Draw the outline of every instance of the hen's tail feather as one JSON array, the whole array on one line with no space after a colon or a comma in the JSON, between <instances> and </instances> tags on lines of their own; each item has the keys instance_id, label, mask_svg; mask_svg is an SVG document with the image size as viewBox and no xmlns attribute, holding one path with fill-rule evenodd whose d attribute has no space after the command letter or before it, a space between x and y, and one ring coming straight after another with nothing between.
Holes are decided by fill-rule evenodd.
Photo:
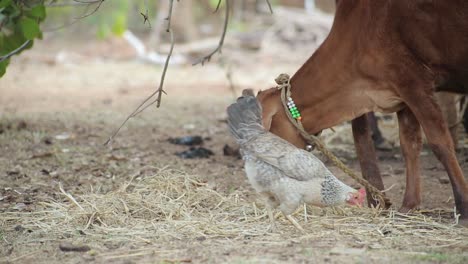
<instances>
[{"instance_id":1,"label":"hen's tail feather","mask_svg":"<svg viewBox=\"0 0 468 264\"><path fill-rule=\"evenodd\" d=\"M260 104L256 98L253 94L243 93L243 96L238 98L236 103L232 104L227 108L228 120L228 124L231 132L240 144L251 139L253 137L266 131L264 130L262 124L262 110Z\"/></svg>"}]
</instances>

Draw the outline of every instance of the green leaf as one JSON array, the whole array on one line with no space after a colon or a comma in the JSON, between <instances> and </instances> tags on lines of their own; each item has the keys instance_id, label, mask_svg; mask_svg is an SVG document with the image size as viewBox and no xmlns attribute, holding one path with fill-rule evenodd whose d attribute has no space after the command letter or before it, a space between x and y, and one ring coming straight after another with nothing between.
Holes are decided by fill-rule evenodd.
<instances>
[{"instance_id":1,"label":"green leaf","mask_svg":"<svg viewBox=\"0 0 468 264\"><path fill-rule=\"evenodd\" d=\"M27 15L33 18L37 18L41 20L43 20L45 18L46 14L46 10L44 6L42 5L37 5L27 12Z\"/></svg>"},{"instance_id":2,"label":"green leaf","mask_svg":"<svg viewBox=\"0 0 468 264\"><path fill-rule=\"evenodd\" d=\"M114 22L112 26L112 32L117 35L120 36L125 32L126 28L126 14L121 13L121 14L116 15L115 18Z\"/></svg>"},{"instance_id":3,"label":"green leaf","mask_svg":"<svg viewBox=\"0 0 468 264\"><path fill-rule=\"evenodd\" d=\"M0 77L2 77L6 72L6 68L9 63L9 59L5 60L1 62L0 63Z\"/></svg>"},{"instance_id":4,"label":"green leaf","mask_svg":"<svg viewBox=\"0 0 468 264\"><path fill-rule=\"evenodd\" d=\"M2 45L0 51L0 55L4 55L16 49L22 45L27 40L23 35L21 32L15 32L15 34L12 34L8 36L4 36L2 39Z\"/></svg>"},{"instance_id":5,"label":"green leaf","mask_svg":"<svg viewBox=\"0 0 468 264\"><path fill-rule=\"evenodd\" d=\"M0 8L7 7L9 4L10 6L10 4L12 0L0 0Z\"/></svg>"},{"instance_id":6,"label":"green leaf","mask_svg":"<svg viewBox=\"0 0 468 264\"><path fill-rule=\"evenodd\" d=\"M44 4L44 0L0 0L0 30L0 57L6 55L15 50L16 50L27 42L28 44L23 47L23 50L31 48L33 45L33 40L36 38L42 38L42 33L38 24L46 18L46 10ZM9 59L0 62L0 77L6 73L6 69L9 63ZM18 55L22 50L17 52Z\"/></svg>"},{"instance_id":7,"label":"green leaf","mask_svg":"<svg viewBox=\"0 0 468 264\"><path fill-rule=\"evenodd\" d=\"M21 30L23 33L24 37L25 37L30 40L31 40L39 36L40 36L40 29L38 23L33 19L25 17L22 17L19 22Z\"/></svg>"},{"instance_id":8,"label":"green leaf","mask_svg":"<svg viewBox=\"0 0 468 264\"><path fill-rule=\"evenodd\" d=\"M7 7L7 11L9 8L9 15L10 19L16 18L20 16L22 12L20 8L13 2L12 2L10 6Z\"/></svg>"},{"instance_id":9,"label":"green leaf","mask_svg":"<svg viewBox=\"0 0 468 264\"><path fill-rule=\"evenodd\" d=\"M103 23L99 23L101 24L98 24L97 36L99 39L103 39L107 37L110 33L110 30L108 25Z\"/></svg>"}]
</instances>

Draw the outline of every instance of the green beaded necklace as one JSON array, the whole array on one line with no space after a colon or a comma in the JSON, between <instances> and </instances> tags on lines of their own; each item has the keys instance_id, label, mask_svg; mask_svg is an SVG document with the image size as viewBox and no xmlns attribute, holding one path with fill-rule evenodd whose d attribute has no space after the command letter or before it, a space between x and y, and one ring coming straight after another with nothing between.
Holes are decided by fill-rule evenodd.
<instances>
[{"instance_id":1,"label":"green beaded necklace","mask_svg":"<svg viewBox=\"0 0 468 264\"><path fill-rule=\"evenodd\" d=\"M288 100L287 105L290 112L293 118L300 121L302 119L301 115L294 102L292 98L288 96L287 99Z\"/></svg>"},{"instance_id":2,"label":"green beaded necklace","mask_svg":"<svg viewBox=\"0 0 468 264\"><path fill-rule=\"evenodd\" d=\"M291 93L290 88L291 88L289 75L287 74L281 73L276 79L275 77L275 82L279 85L276 87L280 90L286 90L282 92L286 99L287 97L287 106L290 113L293 118L300 122L302 119L301 115L294 102L290 95L291 95Z\"/></svg>"}]
</instances>

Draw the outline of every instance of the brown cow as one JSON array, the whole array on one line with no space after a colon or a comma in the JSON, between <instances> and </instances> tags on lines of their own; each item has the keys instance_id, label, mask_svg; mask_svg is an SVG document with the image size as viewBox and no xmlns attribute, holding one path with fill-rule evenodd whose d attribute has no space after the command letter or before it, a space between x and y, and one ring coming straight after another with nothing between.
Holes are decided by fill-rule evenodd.
<instances>
[{"instance_id":1,"label":"brown cow","mask_svg":"<svg viewBox=\"0 0 468 264\"><path fill-rule=\"evenodd\" d=\"M384 188L379 169L365 114L371 111L397 112L400 132L401 147L406 163L406 190L400 211L406 212L417 207L421 203L419 154L422 146L421 133L422 128L433 151L448 173L452 185L456 207L464 220L468 220L468 187L456 157L449 131L433 95L435 91L450 88L457 92L466 92L468 85L468 14L468 0L420 0L416 1L398 0L349 0L338 2L334 23L328 37L291 79L292 97L301 113L304 127L309 133L314 134L348 120L352 120L352 129L363 176L380 189ZM306 143L287 118L280 100L280 92L273 88L257 94L263 108L263 121L266 128L302 149Z\"/></svg>"}]
</instances>

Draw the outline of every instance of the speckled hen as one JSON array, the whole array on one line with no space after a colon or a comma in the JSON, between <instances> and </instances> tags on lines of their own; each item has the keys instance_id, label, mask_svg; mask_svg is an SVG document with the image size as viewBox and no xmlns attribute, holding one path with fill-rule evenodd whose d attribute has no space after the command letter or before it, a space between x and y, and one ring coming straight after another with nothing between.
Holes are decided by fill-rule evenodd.
<instances>
[{"instance_id":1,"label":"speckled hen","mask_svg":"<svg viewBox=\"0 0 468 264\"><path fill-rule=\"evenodd\" d=\"M365 195L365 189L356 190L348 186L336 178L325 166L320 160L311 153L296 147L277 136L265 130L262 124L262 112L261 107L251 91L245 90L242 97L238 98L236 102L227 108L229 129L240 146L241 153L245 162L245 170L249 181L256 191L262 195L267 201L270 220L274 223L271 208L279 208L288 220L301 230L302 228L291 215L302 203L312 204L318 206L334 206L342 204L362 205Z\"/></svg>"}]
</instances>

